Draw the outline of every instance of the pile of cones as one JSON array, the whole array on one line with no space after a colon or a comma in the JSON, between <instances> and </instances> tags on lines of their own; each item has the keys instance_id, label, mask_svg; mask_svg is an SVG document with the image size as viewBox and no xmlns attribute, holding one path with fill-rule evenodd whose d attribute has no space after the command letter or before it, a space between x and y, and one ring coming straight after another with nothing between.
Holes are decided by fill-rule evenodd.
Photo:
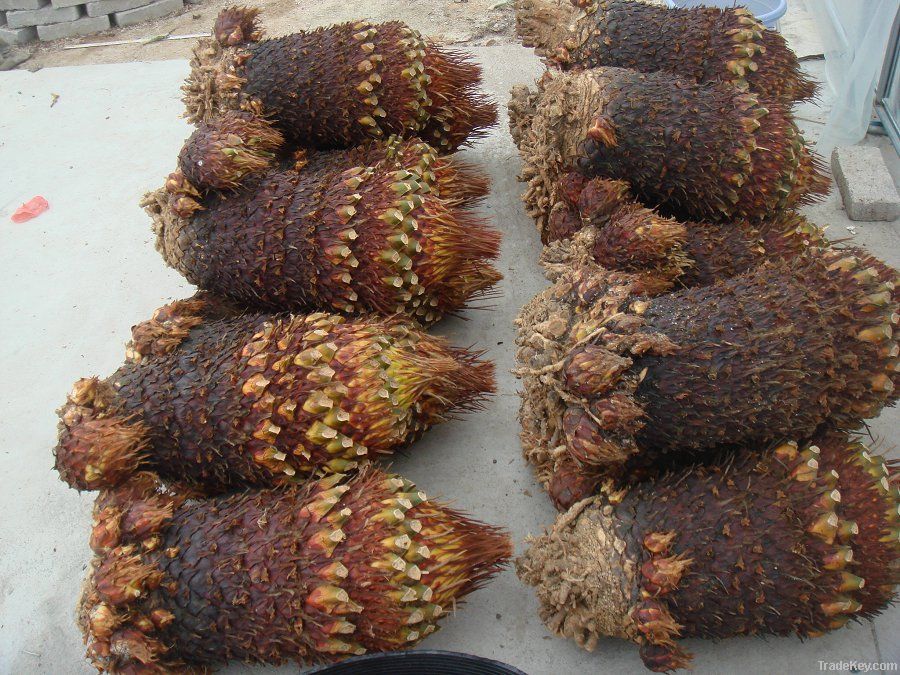
<instances>
[{"instance_id":1,"label":"pile of cones","mask_svg":"<svg viewBox=\"0 0 900 675\"><path fill-rule=\"evenodd\" d=\"M449 154L496 122L496 108L480 91L480 69L468 59L435 46L402 24L347 24L263 41L256 10L235 7L221 12L211 38L199 41L184 90L188 117L197 124L164 186L144 199L164 259L200 288L196 296L167 305L133 329L124 365L109 377L80 379L61 409L56 468L64 481L78 490L98 490L90 543L95 553L77 615L91 663L106 672L194 672L235 660L272 663L328 661L355 654L408 648L434 631L442 614L492 577L512 554L507 534L430 500L407 479L382 472L372 461L408 445L432 425L479 406L495 389L493 364L424 331L426 326L484 296L501 277L489 262L498 255L499 236L472 208L490 189L483 173Z\"/></svg>"},{"instance_id":2,"label":"pile of cones","mask_svg":"<svg viewBox=\"0 0 900 675\"><path fill-rule=\"evenodd\" d=\"M592 650L603 635L634 640L647 667L660 672L689 667L691 659L677 638L764 634L814 636L880 612L891 602L900 574L900 490L895 466L867 448L855 433L897 399L899 346L893 336L898 322L897 272L863 250L829 242L822 231L794 210L828 192L828 181L793 120L791 105L816 93L783 39L743 9L672 10L625 0L516 0L517 28L525 44L536 48L549 67L535 89L514 87L510 104L510 129L524 161L525 201L546 245L541 262L553 285L526 305L518 318L518 373L524 385L520 415L525 456L563 515L517 562L521 580L537 588L542 617L551 630Z\"/></svg>"}]
</instances>

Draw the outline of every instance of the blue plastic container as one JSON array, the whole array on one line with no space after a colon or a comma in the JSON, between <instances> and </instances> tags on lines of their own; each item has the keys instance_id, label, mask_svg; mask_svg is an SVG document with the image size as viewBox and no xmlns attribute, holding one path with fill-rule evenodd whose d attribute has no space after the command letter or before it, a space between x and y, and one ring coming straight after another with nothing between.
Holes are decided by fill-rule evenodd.
<instances>
[{"instance_id":1,"label":"blue plastic container","mask_svg":"<svg viewBox=\"0 0 900 675\"><path fill-rule=\"evenodd\" d=\"M787 0L666 0L666 4L671 8L685 8L701 6L709 6L721 8L732 8L738 6L744 6L754 14L769 29L777 30L779 21L787 11Z\"/></svg>"}]
</instances>

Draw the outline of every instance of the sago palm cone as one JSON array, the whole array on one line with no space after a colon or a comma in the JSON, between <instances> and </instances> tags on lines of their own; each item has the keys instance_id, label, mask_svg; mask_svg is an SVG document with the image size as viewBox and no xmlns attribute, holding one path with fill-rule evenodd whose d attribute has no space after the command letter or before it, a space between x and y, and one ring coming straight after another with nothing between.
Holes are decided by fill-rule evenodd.
<instances>
[{"instance_id":1,"label":"sago palm cone","mask_svg":"<svg viewBox=\"0 0 900 675\"><path fill-rule=\"evenodd\" d=\"M377 24L367 22L347 23L264 40L257 21L259 9L233 6L220 12L210 38L200 39L194 50L190 74L183 87L188 119L194 122L211 121L226 111L244 111L267 118L296 146L324 149L344 148L395 134L420 137L445 153L467 142L484 135L484 130L496 124L497 108L481 91L481 68L462 53L437 47L400 21Z\"/></svg>"},{"instance_id":2,"label":"sago palm cone","mask_svg":"<svg viewBox=\"0 0 900 675\"><path fill-rule=\"evenodd\" d=\"M659 206L664 215L696 220L764 219L816 200L829 190L829 180L822 172L823 162L808 149L785 104L760 100L755 94L742 92L725 83L697 84L665 72L644 73L616 68L596 68L585 71L546 72L534 92L521 85L514 87L509 105L511 132L525 164L521 178L529 184L524 197L528 211L543 232L553 206L561 200L559 178L574 170L590 178L597 176L628 181L636 198L649 206Z\"/></svg>"},{"instance_id":3,"label":"sago palm cone","mask_svg":"<svg viewBox=\"0 0 900 675\"><path fill-rule=\"evenodd\" d=\"M640 275L645 292L655 294L676 288L710 284L751 269L768 259L792 260L804 254L811 247L829 246L822 230L797 213L785 213L763 221L737 221L714 223L684 221L663 217L655 210L646 208L630 196L627 182L599 178L587 179L575 172L562 178L561 200L554 208L542 237L547 244L540 257L547 277L553 280L575 268L598 268L631 272Z\"/></svg>"},{"instance_id":4,"label":"sago palm cone","mask_svg":"<svg viewBox=\"0 0 900 675\"><path fill-rule=\"evenodd\" d=\"M588 494L603 474L624 478L694 461L723 446L763 443L788 436L806 438L825 422L852 429L896 400L898 346L893 335L898 319L897 272L859 250L811 249L808 255L789 261L768 261L747 272L709 285L648 298L640 276L622 272L574 270L524 307L520 315L517 360L524 387L521 415L524 452L559 507L566 507Z\"/></svg>"},{"instance_id":5,"label":"sago palm cone","mask_svg":"<svg viewBox=\"0 0 900 675\"><path fill-rule=\"evenodd\" d=\"M536 538L516 564L521 580L537 588L541 617L550 630L592 651L606 635L637 642L644 665L658 673L690 667L692 658L676 641L680 638L722 638L744 635L793 635L810 638L882 612L892 601L900 576L900 483L896 466L843 434L819 434L811 443L780 442L770 446L749 446L715 464L698 466L624 489L606 482L595 497L577 503L544 535Z\"/></svg>"},{"instance_id":6,"label":"sago palm cone","mask_svg":"<svg viewBox=\"0 0 900 675\"><path fill-rule=\"evenodd\" d=\"M151 320L135 327L126 363L106 380L87 378L77 382L60 412L60 440L55 450L56 467L64 481L81 490L115 487L140 470L152 470L169 482L185 483L207 493L299 482L320 472L345 472L405 446L432 425L445 420L457 412L475 408L494 387L493 364L479 359L477 353L450 347L443 339L429 336L406 321L373 317L348 319L335 315L237 314L219 302L202 295L161 308Z\"/></svg>"},{"instance_id":7,"label":"sago palm cone","mask_svg":"<svg viewBox=\"0 0 900 675\"><path fill-rule=\"evenodd\" d=\"M352 479L337 474L300 486L190 502L181 494L162 493L147 475L118 490L101 493L96 503L91 545L95 553L78 611L78 621L86 639L88 659L102 672L131 673L200 672L232 660L278 664L290 661L308 663L337 660L343 656L409 648L436 629L438 618L456 608L462 598L488 581L507 562L512 550L507 534L430 500L409 481L371 469Z\"/></svg>"},{"instance_id":8,"label":"sago palm cone","mask_svg":"<svg viewBox=\"0 0 900 675\"><path fill-rule=\"evenodd\" d=\"M153 220L157 248L167 262L195 285L258 309L361 313L405 314L425 324L462 309L472 298L483 297L502 276L489 262L499 255L500 234L470 209L488 192L488 181L469 164L437 156L432 148L419 140L374 142L351 150L281 156L281 141L263 121L241 113L231 113L195 131L180 155L179 169L168 177L165 187L147 195L142 203Z\"/></svg>"},{"instance_id":9,"label":"sago palm cone","mask_svg":"<svg viewBox=\"0 0 900 675\"><path fill-rule=\"evenodd\" d=\"M817 85L801 71L799 61L779 32L770 30L745 7L711 7L670 8L633 0L515 0L517 33L526 46L533 47L552 64L563 69L581 69L602 66L627 68L643 72L666 71L701 82L724 82L744 91L752 91L767 100L779 100L788 103L813 98Z\"/></svg>"}]
</instances>

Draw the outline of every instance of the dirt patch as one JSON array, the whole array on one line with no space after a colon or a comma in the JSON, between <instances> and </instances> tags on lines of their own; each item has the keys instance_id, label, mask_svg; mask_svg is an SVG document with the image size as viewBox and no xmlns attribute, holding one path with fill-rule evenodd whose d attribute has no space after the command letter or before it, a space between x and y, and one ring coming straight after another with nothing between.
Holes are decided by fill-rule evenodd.
<instances>
[{"instance_id":1,"label":"dirt patch","mask_svg":"<svg viewBox=\"0 0 900 675\"><path fill-rule=\"evenodd\" d=\"M430 38L447 44L472 45L508 44L514 41L514 14L511 0L502 4L499 0L418 0L414 2L397 2L393 0L362 0L354 3L343 0L271 0L253 4L262 8L262 23L267 36L274 37L305 29L353 20L365 19L375 22L398 20L405 22ZM136 61L188 58L195 40L158 41L149 43L99 47L75 50L63 50L64 46L83 43L146 38L167 34L175 35L208 32L221 8L235 4L235 0L212 0L194 5L186 5L182 13L124 29L115 29L87 37L53 42L37 46L31 59L20 65L21 69L33 70L46 67Z\"/></svg>"}]
</instances>

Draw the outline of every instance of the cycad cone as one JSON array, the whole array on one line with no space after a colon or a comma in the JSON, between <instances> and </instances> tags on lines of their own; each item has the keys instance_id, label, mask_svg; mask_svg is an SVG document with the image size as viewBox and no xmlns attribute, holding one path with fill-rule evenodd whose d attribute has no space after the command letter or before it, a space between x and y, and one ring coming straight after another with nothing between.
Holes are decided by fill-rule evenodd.
<instances>
[{"instance_id":1,"label":"cycad cone","mask_svg":"<svg viewBox=\"0 0 900 675\"><path fill-rule=\"evenodd\" d=\"M464 596L481 586L504 565L512 550L507 534L429 500L413 484L401 477L372 470L350 479L337 474L299 487L187 502L184 495L161 494L146 473L123 490L101 493L97 501L91 545L96 553L78 611L91 662L104 672L194 672L232 660L277 664L289 661L312 662L337 659L342 656L410 647L436 629L438 620Z\"/></svg>"},{"instance_id":2,"label":"cycad cone","mask_svg":"<svg viewBox=\"0 0 900 675\"><path fill-rule=\"evenodd\" d=\"M578 69L602 66L627 68L643 72L666 71L701 82L724 82L744 91L752 91L767 100L779 100L788 104L814 97L817 86L801 72L799 61L780 33L767 29L750 11L743 7L725 8L706 7L672 8L630 0L515 0L517 34L526 46L533 47L552 64L565 69Z\"/></svg>"},{"instance_id":3,"label":"cycad cone","mask_svg":"<svg viewBox=\"0 0 900 675\"><path fill-rule=\"evenodd\" d=\"M758 222L742 221L707 223L677 220L661 216L656 210L645 207L630 197L628 183L599 178L589 179L574 173L562 177L560 193L563 198L553 209L542 238L547 244L541 255L541 263L551 281L575 267L595 267L632 272L640 275L646 292L664 292L676 287L706 285L749 270L769 259L794 260L813 247L824 247L828 245L822 230L797 213L791 212Z\"/></svg>"},{"instance_id":4,"label":"cycad cone","mask_svg":"<svg viewBox=\"0 0 900 675\"><path fill-rule=\"evenodd\" d=\"M599 176L627 181L640 202L659 205L665 215L697 220L764 219L817 199L828 190L829 181L821 171L822 161L810 153L786 105L760 100L755 94L740 92L727 83L696 84L665 72L644 73L616 68L598 68L581 71L545 73L534 92L521 85L514 87L509 105L511 133L525 164L521 179L529 183L524 198L528 211L543 232L552 207L560 201L559 179L574 169L588 177Z\"/></svg>"},{"instance_id":5,"label":"cycad cone","mask_svg":"<svg viewBox=\"0 0 900 675\"><path fill-rule=\"evenodd\" d=\"M157 248L167 262L197 286L259 309L404 314L426 324L465 307L472 298L482 296L502 277L489 262L499 255L500 234L470 210L488 191L488 181L472 167L456 160L437 157L433 149L420 141L392 139L349 150L284 157L278 168L271 151L279 146L262 142L269 130L256 119L230 115L197 130L182 151L179 170L170 176L165 187L145 197L143 204L153 220Z\"/></svg>"},{"instance_id":6,"label":"cycad cone","mask_svg":"<svg viewBox=\"0 0 900 675\"><path fill-rule=\"evenodd\" d=\"M530 549L516 563L521 580L536 587L543 619L550 629L592 651L603 635L637 641L645 666L660 673L690 666L691 658L675 641L679 638L715 638L759 634L817 636L846 624L851 619L869 618L881 612L893 599L900 561L900 491L897 474L890 475L888 462L840 434L820 436L810 444L782 443L762 453L753 448L714 465L700 466L624 490L605 483L597 496L578 503L560 517L548 533L531 541Z\"/></svg>"},{"instance_id":7,"label":"cycad cone","mask_svg":"<svg viewBox=\"0 0 900 675\"><path fill-rule=\"evenodd\" d=\"M212 37L199 40L191 64L191 73L183 88L188 117L194 122L208 121L229 110L242 110L271 119L290 141L298 146L322 149L344 148L397 134L407 137L416 135L443 151L453 151L464 143L483 135L485 129L496 123L497 106L479 91L482 70L465 56L440 49L400 22L343 24L261 41L262 33L257 24L258 9L229 8L219 14Z\"/></svg>"},{"instance_id":8,"label":"cycad cone","mask_svg":"<svg viewBox=\"0 0 900 675\"><path fill-rule=\"evenodd\" d=\"M63 479L80 490L115 486L143 468L151 468L168 481L185 482L210 493L245 487L299 482L319 472L344 472L408 444L430 426L478 404L494 388L493 365L397 319L364 318L353 320L327 314L203 316L222 309L202 297L165 306L152 321L136 327L129 361L105 381L90 378L78 382L63 408L55 463Z\"/></svg>"},{"instance_id":9,"label":"cycad cone","mask_svg":"<svg viewBox=\"0 0 900 675\"><path fill-rule=\"evenodd\" d=\"M518 359L524 386L521 415L524 452L559 505L565 508L588 493L600 475L662 470L667 464L689 464L716 447L776 440L790 434L806 438L827 420L851 429L896 400L898 346L892 335L897 322L896 271L861 251L814 250L793 262L766 262L755 269L715 284L647 298L640 276L619 272L574 270L523 308L519 318Z\"/></svg>"}]
</instances>

